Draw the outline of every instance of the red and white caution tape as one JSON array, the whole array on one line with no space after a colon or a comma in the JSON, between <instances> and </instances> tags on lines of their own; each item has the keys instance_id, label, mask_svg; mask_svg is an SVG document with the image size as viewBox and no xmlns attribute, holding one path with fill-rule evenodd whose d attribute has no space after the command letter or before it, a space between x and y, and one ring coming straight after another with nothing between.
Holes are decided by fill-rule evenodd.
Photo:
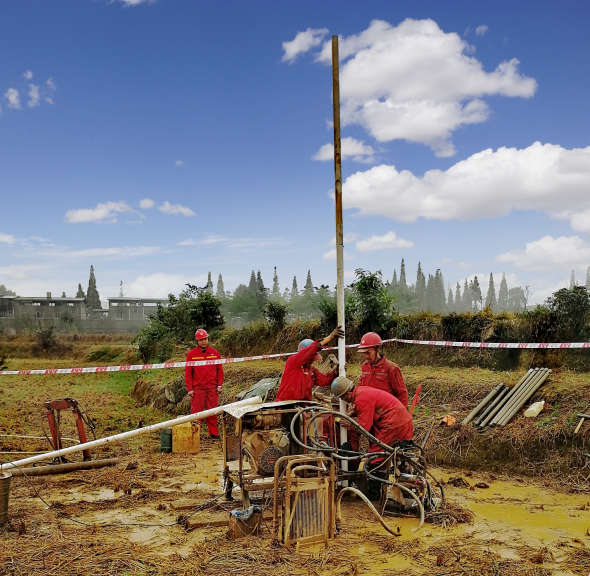
<instances>
[{"instance_id":1,"label":"red and white caution tape","mask_svg":"<svg viewBox=\"0 0 590 576\"><path fill-rule=\"evenodd\" d=\"M213 360L159 363L155 364L85 367L53 369L0 371L0 375L39 375L62 374L78 374L135 371L178 368L183 368L189 366L201 366L227 364L260 360L265 360L293 355L296 352L283 353L235 358L225 358ZM500 343L466 342L408 340L395 338L383 340L383 343L395 342L407 344L450 347L496 349L577 349L590 348L590 342L576 343ZM345 346L349 348L356 348L360 344L353 344ZM335 346L323 350L336 350Z\"/></svg>"}]
</instances>

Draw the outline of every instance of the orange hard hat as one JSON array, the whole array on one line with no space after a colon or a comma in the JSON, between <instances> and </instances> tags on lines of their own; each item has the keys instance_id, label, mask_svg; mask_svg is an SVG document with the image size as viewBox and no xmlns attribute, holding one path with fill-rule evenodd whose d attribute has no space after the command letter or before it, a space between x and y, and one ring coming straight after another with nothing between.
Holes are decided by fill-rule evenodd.
<instances>
[{"instance_id":1,"label":"orange hard hat","mask_svg":"<svg viewBox=\"0 0 590 576\"><path fill-rule=\"evenodd\" d=\"M378 334L373 332L369 332L362 336L358 349L359 350L363 350L371 347L382 346L382 339Z\"/></svg>"}]
</instances>

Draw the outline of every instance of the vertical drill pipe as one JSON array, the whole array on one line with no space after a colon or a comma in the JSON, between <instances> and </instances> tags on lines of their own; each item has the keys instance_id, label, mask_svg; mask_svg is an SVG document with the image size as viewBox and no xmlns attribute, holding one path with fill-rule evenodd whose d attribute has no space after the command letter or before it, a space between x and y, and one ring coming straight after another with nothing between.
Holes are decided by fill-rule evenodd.
<instances>
[{"instance_id":1,"label":"vertical drill pipe","mask_svg":"<svg viewBox=\"0 0 590 576\"><path fill-rule=\"evenodd\" d=\"M512 410L508 413L505 416L498 424L503 426L509 423L512 418L520 411L525 404L536 392L545 381L550 374L550 370L545 369L536 381L536 382L529 387L525 395L521 398L519 402L514 405Z\"/></svg>"},{"instance_id":2,"label":"vertical drill pipe","mask_svg":"<svg viewBox=\"0 0 590 576\"><path fill-rule=\"evenodd\" d=\"M478 414L474 420L474 425L479 426L491 412L493 410L502 403L507 394L508 394L510 390L509 386L503 385L503 387L498 395Z\"/></svg>"},{"instance_id":3,"label":"vertical drill pipe","mask_svg":"<svg viewBox=\"0 0 590 576\"><path fill-rule=\"evenodd\" d=\"M332 36L332 63L333 97L334 149L335 191L336 226L336 250L337 272L337 322L344 331L345 325L344 275L343 264L343 227L342 194L341 151L340 118L339 60L338 36ZM338 347L339 376L346 376L345 365L345 338L338 338ZM347 431L345 427L340 426L341 443L347 442ZM340 411L346 414L346 403L340 399ZM343 461L343 470L347 470L347 461Z\"/></svg>"},{"instance_id":4,"label":"vertical drill pipe","mask_svg":"<svg viewBox=\"0 0 590 576\"><path fill-rule=\"evenodd\" d=\"M510 398L516 393L521 385L527 381L533 375L534 371L533 369L530 369L515 385L505 397L502 403L497 406L491 412L480 424L482 428L486 426L500 411L502 411L507 402L509 402Z\"/></svg>"},{"instance_id":5,"label":"vertical drill pipe","mask_svg":"<svg viewBox=\"0 0 590 576\"><path fill-rule=\"evenodd\" d=\"M490 425L494 426L499 424L507 414L511 412L515 405L519 403L522 398L526 395L528 390L533 386L544 373L544 371L539 369L535 369L535 375L520 387L518 391L514 394L510 400L496 416L491 420Z\"/></svg>"},{"instance_id":6,"label":"vertical drill pipe","mask_svg":"<svg viewBox=\"0 0 590 576\"><path fill-rule=\"evenodd\" d=\"M489 393L470 413L460 424L464 425L468 424L479 412L485 406L494 398L498 395L503 386L504 385L500 384Z\"/></svg>"}]
</instances>

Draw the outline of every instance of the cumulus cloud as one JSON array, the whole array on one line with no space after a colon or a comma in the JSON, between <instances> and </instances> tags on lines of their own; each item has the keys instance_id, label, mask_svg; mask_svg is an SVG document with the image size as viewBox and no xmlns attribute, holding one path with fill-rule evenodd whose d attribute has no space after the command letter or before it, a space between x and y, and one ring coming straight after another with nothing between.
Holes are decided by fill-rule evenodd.
<instances>
[{"instance_id":1,"label":"cumulus cloud","mask_svg":"<svg viewBox=\"0 0 590 576\"><path fill-rule=\"evenodd\" d=\"M162 205L158 207L160 211L170 215L181 215L185 217L195 216L196 214L190 208L181 206L180 204L171 205L167 200Z\"/></svg>"},{"instance_id":2,"label":"cumulus cloud","mask_svg":"<svg viewBox=\"0 0 590 576\"><path fill-rule=\"evenodd\" d=\"M28 70L23 73L23 78L26 80L31 80L33 77L33 72L30 70Z\"/></svg>"},{"instance_id":3,"label":"cumulus cloud","mask_svg":"<svg viewBox=\"0 0 590 576\"><path fill-rule=\"evenodd\" d=\"M420 177L407 170L399 172L392 165L381 165L349 176L343 184L343 202L345 208L358 208L362 216L382 215L408 224L422 218L446 221L454 219L464 220L505 216L514 210L533 210L542 211L554 218L569 220L576 231L590 232L590 148L567 150L558 145L536 143L524 149L502 147L495 152L489 149L475 154L444 171L430 170Z\"/></svg>"},{"instance_id":4,"label":"cumulus cloud","mask_svg":"<svg viewBox=\"0 0 590 576\"><path fill-rule=\"evenodd\" d=\"M196 277L192 276L159 273L155 273L147 276L142 275L137 278L131 283L125 285L125 293L134 297L141 297L166 298L171 293L176 294L180 293L185 287L187 283L199 285L204 285L207 281L207 275L203 274Z\"/></svg>"},{"instance_id":5,"label":"cumulus cloud","mask_svg":"<svg viewBox=\"0 0 590 576\"><path fill-rule=\"evenodd\" d=\"M429 145L438 156L451 156L456 152L450 137L460 126L487 121L491 110L482 98L493 95L528 98L533 96L537 87L536 81L520 73L518 59L501 62L493 72L486 72L481 62L472 56L474 49L456 33L444 33L433 20L418 20L407 19L396 26L375 19L365 31L340 39L342 124L361 124L373 137L382 142L400 139ZM331 42L327 41L316 56L316 60L327 64L331 62ZM295 55L314 47L310 44L301 43Z\"/></svg>"},{"instance_id":6,"label":"cumulus cloud","mask_svg":"<svg viewBox=\"0 0 590 576\"><path fill-rule=\"evenodd\" d=\"M590 263L590 243L578 236L562 236L557 238L547 235L538 240L526 244L525 249L517 249L498 255L495 260L501 263L510 263L522 270L529 271L542 271L559 269L568 271L574 268L585 270Z\"/></svg>"},{"instance_id":7,"label":"cumulus cloud","mask_svg":"<svg viewBox=\"0 0 590 576\"><path fill-rule=\"evenodd\" d=\"M36 107L40 105L40 97L41 99L40 91L40 87L33 84L29 84L29 93L28 91L29 100L26 104L31 108Z\"/></svg>"},{"instance_id":8,"label":"cumulus cloud","mask_svg":"<svg viewBox=\"0 0 590 576\"><path fill-rule=\"evenodd\" d=\"M332 260L336 260L336 248L335 248L328 251L323 254L323 260L329 261ZM346 260L350 260L354 258L354 256L349 254L345 251L343 253L343 259Z\"/></svg>"},{"instance_id":9,"label":"cumulus cloud","mask_svg":"<svg viewBox=\"0 0 590 576\"><path fill-rule=\"evenodd\" d=\"M181 160L177 160L175 163L176 166L179 167L183 166L184 162Z\"/></svg>"},{"instance_id":10,"label":"cumulus cloud","mask_svg":"<svg viewBox=\"0 0 590 576\"><path fill-rule=\"evenodd\" d=\"M376 151L371 146L363 144L364 142L351 137L346 137L341 140L341 153L342 159L350 158L357 162L373 162ZM322 146L315 155L312 156L312 160L327 161L334 159L334 145L329 143Z\"/></svg>"},{"instance_id":11,"label":"cumulus cloud","mask_svg":"<svg viewBox=\"0 0 590 576\"><path fill-rule=\"evenodd\" d=\"M18 240L12 235L11 235L0 232L0 242L4 243L11 244L15 243Z\"/></svg>"},{"instance_id":12,"label":"cumulus cloud","mask_svg":"<svg viewBox=\"0 0 590 576\"><path fill-rule=\"evenodd\" d=\"M139 205L140 208L145 209L149 209L153 207L155 202L151 199L147 198L144 199L140 200Z\"/></svg>"},{"instance_id":13,"label":"cumulus cloud","mask_svg":"<svg viewBox=\"0 0 590 576\"><path fill-rule=\"evenodd\" d=\"M18 90L14 88L10 88L5 92L4 96L8 103L7 107L13 109L18 110L22 109L21 105L20 94Z\"/></svg>"},{"instance_id":14,"label":"cumulus cloud","mask_svg":"<svg viewBox=\"0 0 590 576\"><path fill-rule=\"evenodd\" d=\"M293 63L298 56L320 45L324 38L329 32L327 28L317 29L308 28L305 32L298 32L294 40L282 43L284 54L281 61Z\"/></svg>"},{"instance_id":15,"label":"cumulus cloud","mask_svg":"<svg viewBox=\"0 0 590 576\"><path fill-rule=\"evenodd\" d=\"M487 31L489 31L489 27L486 25L481 25L477 27L475 31L477 36L484 36Z\"/></svg>"},{"instance_id":16,"label":"cumulus cloud","mask_svg":"<svg viewBox=\"0 0 590 576\"><path fill-rule=\"evenodd\" d=\"M373 235L368 238L356 242L356 250L365 253L380 250L389 250L407 248L414 248L414 242L397 237L395 231L390 231L383 236Z\"/></svg>"},{"instance_id":17,"label":"cumulus cloud","mask_svg":"<svg viewBox=\"0 0 590 576\"><path fill-rule=\"evenodd\" d=\"M113 202L99 203L96 207L87 209L75 209L67 211L65 215L65 221L70 223L93 222L99 223L104 222L113 223L117 222L116 213L131 212L134 210L123 200L118 202Z\"/></svg>"}]
</instances>

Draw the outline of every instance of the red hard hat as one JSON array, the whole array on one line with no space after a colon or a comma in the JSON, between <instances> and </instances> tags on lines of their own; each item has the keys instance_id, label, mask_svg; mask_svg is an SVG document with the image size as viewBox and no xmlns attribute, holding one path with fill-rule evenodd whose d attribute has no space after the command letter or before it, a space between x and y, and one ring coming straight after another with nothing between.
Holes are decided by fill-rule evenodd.
<instances>
[{"instance_id":1,"label":"red hard hat","mask_svg":"<svg viewBox=\"0 0 590 576\"><path fill-rule=\"evenodd\" d=\"M203 339L208 338L208 333L203 329L198 329L195 334L195 340L198 340L196 341Z\"/></svg>"},{"instance_id":2,"label":"red hard hat","mask_svg":"<svg viewBox=\"0 0 590 576\"><path fill-rule=\"evenodd\" d=\"M364 335L361 339L358 349L361 350L368 348L382 345L382 339L378 334L373 332L369 332Z\"/></svg>"}]
</instances>

